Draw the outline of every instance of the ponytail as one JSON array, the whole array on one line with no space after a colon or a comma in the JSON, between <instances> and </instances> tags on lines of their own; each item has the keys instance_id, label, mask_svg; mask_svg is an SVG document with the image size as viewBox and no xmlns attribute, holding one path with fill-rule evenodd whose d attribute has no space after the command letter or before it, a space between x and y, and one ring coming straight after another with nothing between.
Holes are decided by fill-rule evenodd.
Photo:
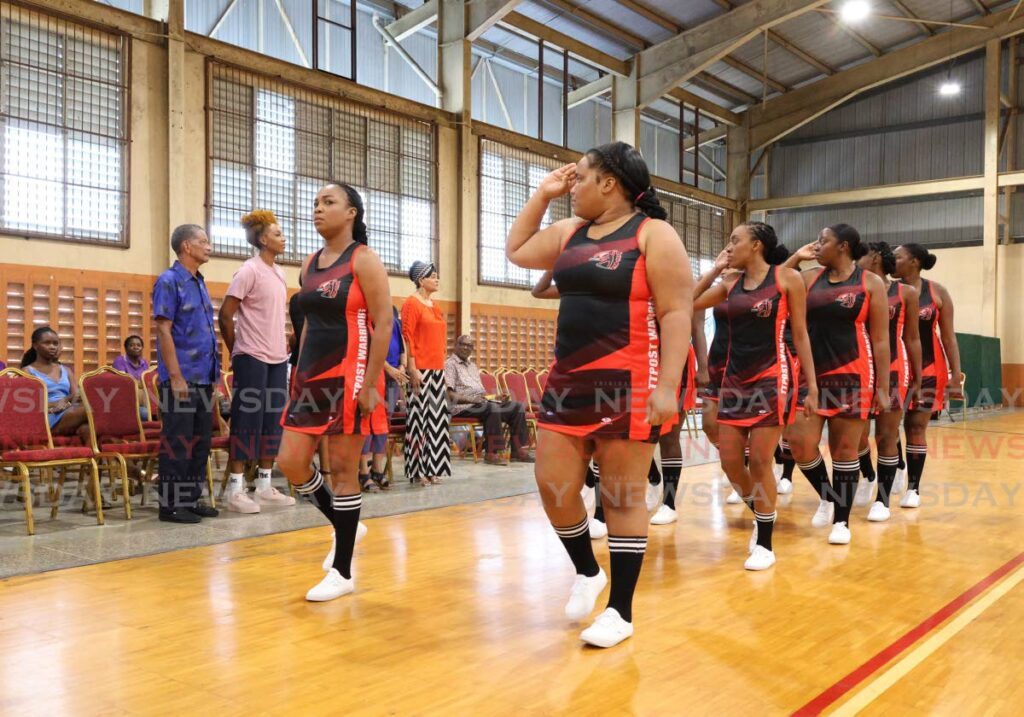
<instances>
[{"instance_id":1,"label":"ponytail","mask_svg":"<svg viewBox=\"0 0 1024 717\"><path fill-rule=\"evenodd\" d=\"M938 257L930 252L919 243L909 243L901 245L903 249L909 253L912 257L918 261L923 270L930 270L935 266Z\"/></svg>"},{"instance_id":2,"label":"ponytail","mask_svg":"<svg viewBox=\"0 0 1024 717\"><path fill-rule=\"evenodd\" d=\"M885 274L890 275L894 273L896 264L895 255L887 242L880 241L878 242L872 242L868 244L869 250L878 254L882 265L882 269Z\"/></svg>"},{"instance_id":3,"label":"ponytail","mask_svg":"<svg viewBox=\"0 0 1024 717\"><path fill-rule=\"evenodd\" d=\"M368 240L367 227L365 223L365 208L363 200L358 191L348 184L340 181L333 181L329 183L342 189L346 193L350 206L358 210L352 228L352 236L354 241L363 245L368 245Z\"/></svg>"}]
</instances>

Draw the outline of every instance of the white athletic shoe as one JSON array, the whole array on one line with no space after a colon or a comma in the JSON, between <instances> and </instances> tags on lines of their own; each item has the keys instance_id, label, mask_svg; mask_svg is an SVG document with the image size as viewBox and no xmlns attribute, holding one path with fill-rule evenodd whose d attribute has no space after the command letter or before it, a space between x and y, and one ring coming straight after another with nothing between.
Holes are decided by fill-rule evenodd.
<instances>
[{"instance_id":1,"label":"white athletic shoe","mask_svg":"<svg viewBox=\"0 0 1024 717\"><path fill-rule=\"evenodd\" d=\"M244 489L238 489L228 495L224 503L228 511L246 514L253 514L261 512L260 505L252 499Z\"/></svg>"},{"instance_id":2,"label":"white athletic shoe","mask_svg":"<svg viewBox=\"0 0 1024 717\"><path fill-rule=\"evenodd\" d=\"M324 577L321 582L309 590L306 595L306 600L313 602L324 602L329 601L350 593L354 591L354 580L342 577L338 571L332 568L327 573Z\"/></svg>"},{"instance_id":3,"label":"white athletic shoe","mask_svg":"<svg viewBox=\"0 0 1024 717\"><path fill-rule=\"evenodd\" d=\"M831 501L824 500L820 500L819 505L811 522L812 527L819 528L825 527L832 522L834 505Z\"/></svg>"},{"instance_id":4,"label":"white athletic shoe","mask_svg":"<svg viewBox=\"0 0 1024 717\"><path fill-rule=\"evenodd\" d=\"M589 523L589 532L591 540L598 540L604 538L608 535L608 530L605 522L591 519Z\"/></svg>"},{"instance_id":5,"label":"white athletic shoe","mask_svg":"<svg viewBox=\"0 0 1024 717\"><path fill-rule=\"evenodd\" d=\"M781 478L783 470L783 466L777 463L773 463L773 472L776 479L777 480Z\"/></svg>"},{"instance_id":6,"label":"white athletic shoe","mask_svg":"<svg viewBox=\"0 0 1024 717\"><path fill-rule=\"evenodd\" d=\"M876 485L878 481L869 481L865 479L861 479L858 484L857 490L855 496L853 505L857 507L862 507L869 504Z\"/></svg>"},{"instance_id":7,"label":"white athletic shoe","mask_svg":"<svg viewBox=\"0 0 1024 717\"><path fill-rule=\"evenodd\" d=\"M757 546L757 538L758 532L757 521L755 520L751 522L753 522L753 530L750 538L748 544L748 554L752 554Z\"/></svg>"},{"instance_id":8,"label":"white athletic shoe","mask_svg":"<svg viewBox=\"0 0 1024 717\"><path fill-rule=\"evenodd\" d=\"M894 495L898 493L902 493L906 487L906 469L898 469L894 481L890 495Z\"/></svg>"},{"instance_id":9,"label":"white athletic shoe","mask_svg":"<svg viewBox=\"0 0 1024 717\"><path fill-rule=\"evenodd\" d=\"M850 530L845 522L834 523L828 539L829 544L838 545L842 545L849 544L851 537Z\"/></svg>"},{"instance_id":10,"label":"white athletic shoe","mask_svg":"<svg viewBox=\"0 0 1024 717\"><path fill-rule=\"evenodd\" d=\"M608 648L614 646L633 635L633 624L624 621L614 608L608 608L597 617L592 625L581 632L580 637L584 642L597 647Z\"/></svg>"},{"instance_id":11,"label":"white athletic shoe","mask_svg":"<svg viewBox=\"0 0 1024 717\"><path fill-rule=\"evenodd\" d=\"M596 505L596 492L595 488L584 485L581 491L581 494L588 517L593 517Z\"/></svg>"},{"instance_id":12,"label":"white athletic shoe","mask_svg":"<svg viewBox=\"0 0 1024 717\"><path fill-rule=\"evenodd\" d=\"M917 490L909 489L911 490L907 490L900 502L900 506L903 508L920 508L920 496Z\"/></svg>"},{"instance_id":13,"label":"white athletic shoe","mask_svg":"<svg viewBox=\"0 0 1024 717\"><path fill-rule=\"evenodd\" d=\"M332 569L336 550L335 535L332 532L332 540L330 549L322 564L322 568L325 573ZM366 536L368 529L363 522L358 522L355 540L356 545Z\"/></svg>"},{"instance_id":14,"label":"white athletic shoe","mask_svg":"<svg viewBox=\"0 0 1024 717\"><path fill-rule=\"evenodd\" d=\"M666 505L662 504L650 519L650 524L655 525L667 525L676 522L678 519L677 511L671 508Z\"/></svg>"},{"instance_id":15,"label":"white athletic shoe","mask_svg":"<svg viewBox=\"0 0 1024 717\"><path fill-rule=\"evenodd\" d=\"M746 570L757 571L768 569L774 565L776 561L774 552L768 550L762 546L756 545L748 558L743 565Z\"/></svg>"},{"instance_id":16,"label":"white athletic shoe","mask_svg":"<svg viewBox=\"0 0 1024 717\"><path fill-rule=\"evenodd\" d=\"M777 493L780 495L790 495L793 491L793 484L791 480L786 478L781 478L777 484Z\"/></svg>"},{"instance_id":17,"label":"white athletic shoe","mask_svg":"<svg viewBox=\"0 0 1024 717\"><path fill-rule=\"evenodd\" d=\"M871 507L867 517L867 520L871 522L884 522L889 520L891 515L891 510L880 501L875 501Z\"/></svg>"},{"instance_id":18,"label":"white athletic shoe","mask_svg":"<svg viewBox=\"0 0 1024 717\"><path fill-rule=\"evenodd\" d=\"M564 611L567 619L575 621L581 620L589 615L593 611L597 598L607 585L607 578L603 569L599 569L599 573L592 577L586 577L582 575L577 575L574 582L569 599L566 604Z\"/></svg>"},{"instance_id":19,"label":"white athletic shoe","mask_svg":"<svg viewBox=\"0 0 1024 717\"><path fill-rule=\"evenodd\" d=\"M734 505L736 504L740 504L743 502L741 497L734 488L730 493L726 499L726 503Z\"/></svg>"},{"instance_id":20,"label":"white athletic shoe","mask_svg":"<svg viewBox=\"0 0 1024 717\"><path fill-rule=\"evenodd\" d=\"M648 483L646 494L646 506L649 513L654 511L658 507L662 500L664 482L659 479L659 483L653 484Z\"/></svg>"}]
</instances>

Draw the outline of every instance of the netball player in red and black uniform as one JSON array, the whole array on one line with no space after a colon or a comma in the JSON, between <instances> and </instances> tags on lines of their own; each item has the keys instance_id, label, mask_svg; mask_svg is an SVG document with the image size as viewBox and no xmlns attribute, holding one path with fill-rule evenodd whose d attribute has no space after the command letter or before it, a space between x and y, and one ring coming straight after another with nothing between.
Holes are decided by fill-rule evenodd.
<instances>
[{"instance_id":1,"label":"netball player in red and black uniform","mask_svg":"<svg viewBox=\"0 0 1024 717\"><path fill-rule=\"evenodd\" d=\"M868 252L856 229L846 224L838 224L822 230L817 241L802 248L787 262L794 266L813 256L823 268L804 271L803 276L807 286L807 323L819 392L819 408L813 417L798 415L787 431L787 439L795 459L819 496L820 502L812 523L816 528L827 525L831 511L833 527L829 537L830 544L846 544L850 541L849 516L859 475L858 447L860 438L871 412L884 410L888 403L887 387L878 390L876 377L888 375L889 365L887 293L878 275L862 270L855 262ZM833 484L830 489L828 472L818 449L826 419L829 427L829 444L833 467ZM808 387L801 383L798 402Z\"/></svg>"},{"instance_id":2,"label":"netball player in red and black uniform","mask_svg":"<svg viewBox=\"0 0 1024 717\"><path fill-rule=\"evenodd\" d=\"M962 376L958 344L954 331L954 305L948 292L941 284L921 278L921 270L929 270L935 265L937 258L918 243L903 244L895 250L896 265L894 276L919 291L919 328L922 351L921 387L916 398L909 406L905 416L907 479L907 489L899 505L905 508L916 508L920 506L920 482L927 454L926 430L931 413L943 410L947 398L963 400Z\"/></svg>"},{"instance_id":3,"label":"netball player in red and black uniform","mask_svg":"<svg viewBox=\"0 0 1024 717\"><path fill-rule=\"evenodd\" d=\"M337 181L319 190L314 203L314 224L325 245L306 260L302 271L298 307L305 319L298 350L298 359L289 404L282 417L284 431L278 461L279 467L300 494L307 495L334 527L335 547L332 567L319 584L307 591L307 601L329 601L353 591L351 564L361 505L361 488L358 481L358 464L365 435L388 432L383 399L383 365L391 339L392 311L387 274L378 256L368 247L362 199L354 189ZM328 487L318 469L309 474L312 456L322 436L328 437L332 485Z\"/></svg>"},{"instance_id":4,"label":"netball player in red and black uniform","mask_svg":"<svg viewBox=\"0 0 1024 717\"><path fill-rule=\"evenodd\" d=\"M796 270L779 266L788 255L771 226L760 222L747 222L736 227L712 271L703 275L696 285L696 310L724 302L724 314L731 328L719 398L718 425L722 466L734 487L755 515L754 532L745 569L764 570L776 563L771 540L775 518L776 486L772 459L795 402L793 367L783 333L789 323L809 390L804 402L804 410L811 415L816 407L815 375L805 321L805 285ZM710 289L712 283L727 266L741 272L733 279ZM749 446L749 468L743 458Z\"/></svg>"},{"instance_id":5,"label":"netball player in red and black uniform","mask_svg":"<svg viewBox=\"0 0 1024 717\"><path fill-rule=\"evenodd\" d=\"M895 271L896 259L892 250L886 242L873 242L868 245L870 251L857 262L864 269L878 275L886 286L889 322L888 340L891 360L888 382L889 402L886 410L874 416L877 453L877 496L868 514L868 520L874 522L886 521L890 518L889 501L899 462L897 445L899 438L899 429L908 400L917 395L921 379L921 346L918 322L911 319L918 314L918 292L914 287L887 278ZM861 436L860 455L870 455L867 426Z\"/></svg>"},{"instance_id":6,"label":"netball player in red and black uniform","mask_svg":"<svg viewBox=\"0 0 1024 717\"><path fill-rule=\"evenodd\" d=\"M607 579L594 558L581 491L587 467L586 441L595 442L595 458L602 468L601 492L608 521L612 581L607 609L580 635L585 642L607 648L632 635L632 599L646 548L648 513L645 502L647 472L657 439L677 420L679 387L690 331L693 281L682 241L665 219L640 152L621 141L590 150L577 164L566 165L546 176L512 225L505 250L512 263L525 268L552 270L561 295L556 337L555 360L548 378L539 418L536 478L545 509L578 574L565 611L569 619L580 620L590 613ZM559 221L544 229L539 229L550 201L571 191L576 218Z\"/></svg>"}]
</instances>

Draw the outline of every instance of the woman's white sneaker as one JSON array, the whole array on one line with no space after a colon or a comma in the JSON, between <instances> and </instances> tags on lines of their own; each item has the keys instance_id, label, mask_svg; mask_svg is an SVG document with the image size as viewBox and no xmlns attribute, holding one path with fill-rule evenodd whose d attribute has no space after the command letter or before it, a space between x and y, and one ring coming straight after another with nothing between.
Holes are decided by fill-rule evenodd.
<instances>
[{"instance_id":1,"label":"woman's white sneaker","mask_svg":"<svg viewBox=\"0 0 1024 717\"><path fill-rule=\"evenodd\" d=\"M880 501L875 501L871 507L867 517L867 520L871 522L882 522L890 520L891 510Z\"/></svg>"},{"instance_id":2,"label":"woman's white sneaker","mask_svg":"<svg viewBox=\"0 0 1024 717\"><path fill-rule=\"evenodd\" d=\"M857 490L855 495L854 502L854 507L863 507L868 505L877 481L869 481L865 479L861 479L858 484Z\"/></svg>"},{"instance_id":3,"label":"woman's white sneaker","mask_svg":"<svg viewBox=\"0 0 1024 717\"><path fill-rule=\"evenodd\" d=\"M651 518L650 520L650 524L655 525L666 525L676 522L678 519L677 511L664 504L662 504Z\"/></svg>"},{"instance_id":4,"label":"woman's white sneaker","mask_svg":"<svg viewBox=\"0 0 1024 717\"><path fill-rule=\"evenodd\" d=\"M592 577L577 575L574 582L569 599L565 606L565 616L570 620L576 621L581 620L587 616L593 611L597 598L607 585L607 578L603 569L599 569L598 574Z\"/></svg>"},{"instance_id":5,"label":"woman's white sneaker","mask_svg":"<svg viewBox=\"0 0 1024 717\"><path fill-rule=\"evenodd\" d=\"M828 539L828 543L835 545L842 545L849 544L851 537L850 530L845 522L834 523Z\"/></svg>"},{"instance_id":6,"label":"woman's white sneaker","mask_svg":"<svg viewBox=\"0 0 1024 717\"><path fill-rule=\"evenodd\" d=\"M322 602L329 601L350 593L354 591L354 582L352 578L347 579L341 576L339 572L332 568L327 573L321 581L321 582L309 590L306 595L306 600L313 602Z\"/></svg>"},{"instance_id":7,"label":"woman's white sneaker","mask_svg":"<svg viewBox=\"0 0 1024 717\"><path fill-rule=\"evenodd\" d=\"M903 508L920 508L920 496L917 490L911 489L904 494L900 502L900 506Z\"/></svg>"},{"instance_id":8,"label":"woman's white sneaker","mask_svg":"<svg viewBox=\"0 0 1024 717\"><path fill-rule=\"evenodd\" d=\"M584 642L597 647L608 648L616 645L633 635L633 627L631 623L624 620L614 608L608 608L597 617L592 625L581 632L580 637Z\"/></svg>"},{"instance_id":9,"label":"woman's white sneaker","mask_svg":"<svg viewBox=\"0 0 1024 717\"><path fill-rule=\"evenodd\" d=\"M777 493L780 495L787 495L793 493L793 484L791 480L787 478L782 478L778 481L777 488Z\"/></svg>"},{"instance_id":10,"label":"woman's white sneaker","mask_svg":"<svg viewBox=\"0 0 1024 717\"><path fill-rule=\"evenodd\" d=\"M748 554L752 554L757 544L757 534L758 536L757 521L755 520L751 522L753 522L753 530L750 538L748 544Z\"/></svg>"},{"instance_id":11,"label":"woman's white sneaker","mask_svg":"<svg viewBox=\"0 0 1024 717\"><path fill-rule=\"evenodd\" d=\"M730 493L726 499L726 504L742 504L742 498L734 488Z\"/></svg>"},{"instance_id":12,"label":"woman's white sneaker","mask_svg":"<svg viewBox=\"0 0 1024 717\"><path fill-rule=\"evenodd\" d=\"M332 533L331 547L322 564L323 571L326 572L332 569L336 550L335 535ZM355 540L356 545L366 536L368 529L363 522L358 522L357 529Z\"/></svg>"},{"instance_id":13,"label":"woman's white sneaker","mask_svg":"<svg viewBox=\"0 0 1024 717\"><path fill-rule=\"evenodd\" d=\"M759 545L755 545L750 555L743 565L746 570L757 571L768 569L774 565L776 561L775 553Z\"/></svg>"},{"instance_id":14,"label":"woman's white sneaker","mask_svg":"<svg viewBox=\"0 0 1024 717\"><path fill-rule=\"evenodd\" d=\"M598 520L592 519L589 523L589 533L592 540L602 539L608 535L608 531L606 523Z\"/></svg>"},{"instance_id":15,"label":"woman's white sneaker","mask_svg":"<svg viewBox=\"0 0 1024 717\"><path fill-rule=\"evenodd\" d=\"M664 483L660 480L655 484L648 483L645 497L647 509L649 513L655 510L662 501Z\"/></svg>"},{"instance_id":16,"label":"woman's white sneaker","mask_svg":"<svg viewBox=\"0 0 1024 717\"><path fill-rule=\"evenodd\" d=\"M831 501L824 500L820 500L819 505L811 522L812 527L819 528L825 527L832 522L834 505Z\"/></svg>"}]
</instances>

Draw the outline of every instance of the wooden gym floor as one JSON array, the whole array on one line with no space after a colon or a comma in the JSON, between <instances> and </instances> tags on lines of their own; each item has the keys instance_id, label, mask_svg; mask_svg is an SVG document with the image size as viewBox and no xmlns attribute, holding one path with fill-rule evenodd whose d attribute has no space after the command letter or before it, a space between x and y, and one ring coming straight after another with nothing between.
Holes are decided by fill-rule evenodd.
<instances>
[{"instance_id":1,"label":"wooden gym floor","mask_svg":"<svg viewBox=\"0 0 1024 717\"><path fill-rule=\"evenodd\" d=\"M889 524L868 524L865 508L855 508L851 546L827 546L826 531L809 527L815 499L798 472L795 494L781 506L776 538L777 566L764 574L743 571L750 522L742 507L722 505L725 488L714 479L714 465L684 470L680 523L654 528L635 604L635 637L611 650L584 649L561 611L573 576L569 563L533 495L372 520L356 558L357 594L326 604L307 604L302 596L320 577L319 565L330 539L325 527L6 580L0 592L0 712L7 714L255 714L389 714L502 715L858 713L1017 714L1023 697L1024 523L1021 459L1024 455L1024 413L1005 414L932 430L920 511L894 510ZM607 567L607 549L601 541L598 558Z\"/></svg>"}]
</instances>

